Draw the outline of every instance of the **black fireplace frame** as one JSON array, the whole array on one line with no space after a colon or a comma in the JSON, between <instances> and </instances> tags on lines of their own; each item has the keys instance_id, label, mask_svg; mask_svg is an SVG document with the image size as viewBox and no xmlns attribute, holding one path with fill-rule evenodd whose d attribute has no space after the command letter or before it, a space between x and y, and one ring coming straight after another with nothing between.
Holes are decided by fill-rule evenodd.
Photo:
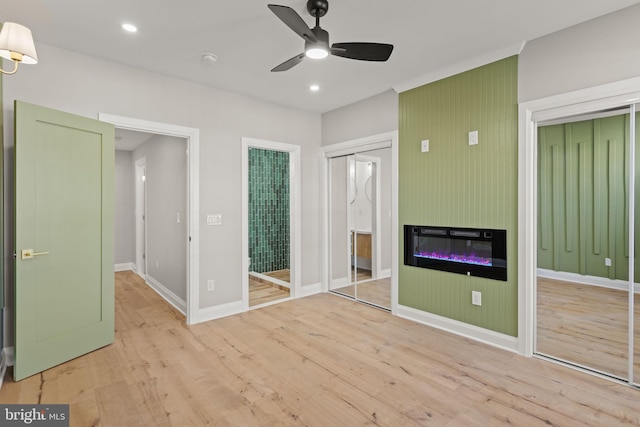
<instances>
[{"instance_id":1,"label":"black fireplace frame","mask_svg":"<svg viewBox=\"0 0 640 427\"><path fill-rule=\"evenodd\" d=\"M437 270L504 281L507 281L507 257L506 230L426 226L404 225L404 265ZM431 237L444 238L455 240L472 240L478 242L491 242L491 265L483 265L461 262L450 261L446 259L435 259L416 256L415 251L415 238L421 236L425 238Z\"/></svg>"}]
</instances>

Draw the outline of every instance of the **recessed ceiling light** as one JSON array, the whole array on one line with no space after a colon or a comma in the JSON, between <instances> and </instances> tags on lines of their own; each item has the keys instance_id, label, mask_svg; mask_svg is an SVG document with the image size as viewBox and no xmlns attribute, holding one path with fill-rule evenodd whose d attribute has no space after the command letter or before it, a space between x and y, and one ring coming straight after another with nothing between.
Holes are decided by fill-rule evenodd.
<instances>
[{"instance_id":1,"label":"recessed ceiling light","mask_svg":"<svg viewBox=\"0 0 640 427\"><path fill-rule=\"evenodd\" d=\"M137 27L135 25L128 23L123 23L121 27L126 31L129 32L134 33L138 31Z\"/></svg>"},{"instance_id":2,"label":"recessed ceiling light","mask_svg":"<svg viewBox=\"0 0 640 427\"><path fill-rule=\"evenodd\" d=\"M309 88L312 92L316 92L319 91L320 87L318 85L314 84L309 87Z\"/></svg>"},{"instance_id":3,"label":"recessed ceiling light","mask_svg":"<svg viewBox=\"0 0 640 427\"><path fill-rule=\"evenodd\" d=\"M217 57L215 54L211 53L204 53L202 56L202 62L205 64L212 64L216 62L217 61Z\"/></svg>"}]
</instances>

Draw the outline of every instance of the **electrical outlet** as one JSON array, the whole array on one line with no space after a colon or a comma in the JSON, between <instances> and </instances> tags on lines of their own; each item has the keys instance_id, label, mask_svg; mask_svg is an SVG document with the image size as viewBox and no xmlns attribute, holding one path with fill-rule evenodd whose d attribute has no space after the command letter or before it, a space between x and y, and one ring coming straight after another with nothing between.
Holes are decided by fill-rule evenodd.
<instances>
[{"instance_id":1,"label":"electrical outlet","mask_svg":"<svg viewBox=\"0 0 640 427\"><path fill-rule=\"evenodd\" d=\"M481 300L481 292L476 291L472 291L472 304L475 305L480 306L482 305Z\"/></svg>"},{"instance_id":2,"label":"electrical outlet","mask_svg":"<svg viewBox=\"0 0 640 427\"><path fill-rule=\"evenodd\" d=\"M209 279L207 282L207 290L210 291L214 291L215 289L215 284L213 279Z\"/></svg>"},{"instance_id":3,"label":"electrical outlet","mask_svg":"<svg viewBox=\"0 0 640 427\"><path fill-rule=\"evenodd\" d=\"M612 261L611 258L605 258L605 266L610 267L612 265Z\"/></svg>"}]
</instances>

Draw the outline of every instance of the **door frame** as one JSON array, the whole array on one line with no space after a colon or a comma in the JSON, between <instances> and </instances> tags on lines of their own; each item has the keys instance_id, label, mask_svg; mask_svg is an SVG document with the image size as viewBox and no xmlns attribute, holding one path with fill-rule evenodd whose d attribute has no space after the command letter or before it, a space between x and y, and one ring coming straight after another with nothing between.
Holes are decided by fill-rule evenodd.
<instances>
[{"instance_id":1,"label":"door frame","mask_svg":"<svg viewBox=\"0 0 640 427\"><path fill-rule=\"evenodd\" d=\"M186 324L199 324L199 295L200 291L199 282L199 197L199 129L114 115L99 113L99 120L113 124L117 128L187 139L187 154L188 158L187 167L187 227L188 233L187 258L187 279Z\"/></svg>"},{"instance_id":2,"label":"door frame","mask_svg":"<svg viewBox=\"0 0 640 427\"><path fill-rule=\"evenodd\" d=\"M628 105L640 102L640 78L634 78L525 102L519 104L518 171L518 309L518 353L531 357L535 346L536 311L537 229L537 211L538 207L537 194L537 158L538 154L537 131L537 123L569 116L590 113L596 111ZM629 300L630 310L629 317L633 316L633 292ZM630 255L633 255L633 239L630 239ZM630 328L630 343L633 343L633 328ZM633 384L633 372L631 368L629 382ZM628 280L633 290L633 276ZM629 209L635 209L632 202ZM633 357L629 362L632 368Z\"/></svg>"},{"instance_id":3,"label":"door frame","mask_svg":"<svg viewBox=\"0 0 640 427\"><path fill-rule=\"evenodd\" d=\"M146 278L147 268L146 256L147 246L147 232L146 221L147 211L146 188L146 156L135 161L135 242L135 252L136 256L135 269L137 274L143 278Z\"/></svg>"},{"instance_id":4,"label":"door frame","mask_svg":"<svg viewBox=\"0 0 640 427\"><path fill-rule=\"evenodd\" d=\"M242 311L249 311L249 233L248 226L249 208L248 204L249 190L249 149L254 148L284 152L289 152L290 178L290 297L273 302L276 303L292 299L301 294L301 254L302 250L301 237L301 191L300 156L301 146L258 139L242 137L242 251ZM260 305L250 309L264 306Z\"/></svg>"},{"instance_id":5,"label":"door frame","mask_svg":"<svg viewBox=\"0 0 640 427\"><path fill-rule=\"evenodd\" d=\"M391 313L397 316L398 308L398 256L399 252L398 197L398 142L399 134L397 130L388 132L325 146L321 148L324 159L323 176L323 224L323 235L322 242L323 252L322 269L323 273L322 292L328 292L330 288L330 269L331 249L330 240L331 226L330 221L331 217L330 190L329 180L330 176L330 158L361 153L378 149L391 148L391 196L392 200L391 207L391 225L392 229L391 236Z\"/></svg>"}]
</instances>

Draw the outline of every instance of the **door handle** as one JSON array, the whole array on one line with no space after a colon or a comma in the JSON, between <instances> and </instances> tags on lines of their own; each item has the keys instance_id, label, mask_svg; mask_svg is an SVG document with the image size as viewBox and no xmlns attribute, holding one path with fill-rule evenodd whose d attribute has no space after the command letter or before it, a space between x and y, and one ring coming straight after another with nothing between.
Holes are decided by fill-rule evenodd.
<instances>
[{"instance_id":1,"label":"door handle","mask_svg":"<svg viewBox=\"0 0 640 427\"><path fill-rule=\"evenodd\" d=\"M48 255L49 253L48 251L42 252L34 252L33 249L23 249L21 252L21 259L25 260L26 259L31 259L35 257L36 256Z\"/></svg>"}]
</instances>

